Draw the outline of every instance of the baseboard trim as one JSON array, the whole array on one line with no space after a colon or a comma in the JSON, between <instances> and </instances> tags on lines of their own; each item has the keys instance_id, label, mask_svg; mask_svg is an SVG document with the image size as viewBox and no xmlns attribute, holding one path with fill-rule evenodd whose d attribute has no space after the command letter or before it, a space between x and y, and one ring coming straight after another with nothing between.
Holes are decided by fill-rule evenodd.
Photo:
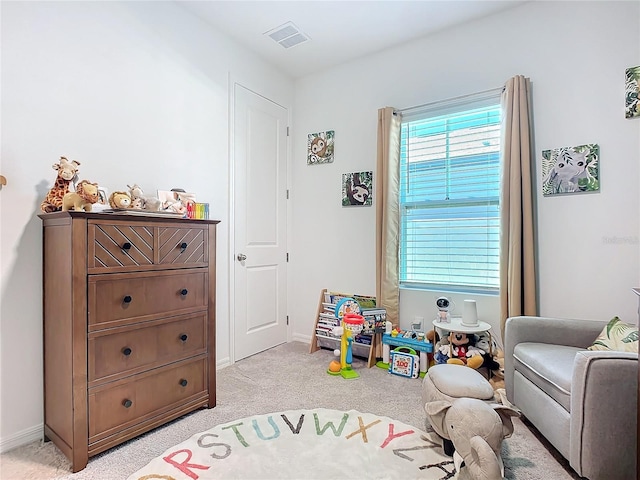
<instances>
[{"instance_id":1,"label":"baseboard trim","mask_svg":"<svg viewBox=\"0 0 640 480\"><path fill-rule=\"evenodd\" d=\"M311 343L311 338L309 335L305 335L297 333L293 333L295 334L292 334L292 341L297 341L309 344Z\"/></svg>"},{"instance_id":2,"label":"baseboard trim","mask_svg":"<svg viewBox=\"0 0 640 480\"><path fill-rule=\"evenodd\" d=\"M230 366L230 358L228 357L218 360L216 360L216 370L219 370L226 367Z\"/></svg>"},{"instance_id":3,"label":"baseboard trim","mask_svg":"<svg viewBox=\"0 0 640 480\"><path fill-rule=\"evenodd\" d=\"M4 453L26 444L39 440L42 440L44 436L44 427L43 423L38 425L34 426L16 433L5 438L0 439L0 453Z\"/></svg>"}]
</instances>

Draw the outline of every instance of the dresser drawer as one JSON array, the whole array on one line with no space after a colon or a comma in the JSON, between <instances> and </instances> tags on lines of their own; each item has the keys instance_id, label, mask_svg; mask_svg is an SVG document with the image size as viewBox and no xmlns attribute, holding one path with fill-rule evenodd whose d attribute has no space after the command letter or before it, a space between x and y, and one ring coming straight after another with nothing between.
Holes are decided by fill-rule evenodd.
<instances>
[{"instance_id":1,"label":"dresser drawer","mask_svg":"<svg viewBox=\"0 0 640 480\"><path fill-rule=\"evenodd\" d=\"M207 231L203 228L169 226L157 227L157 251L156 264L164 266L192 266L205 265L208 261L208 240Z\"/></svg>"},{"instance_id":2,"label":"dresser drawer","mask_svg":"<svg viewBox=\"0 0 640 480\"><path fill-rule=\"evenodd\" d=\"M142 321L146 321L204 310L208 307L208 275L206 269L190 269L192 270L145 272L122 274L90 275L88 282L88 331L93 331L104 328L109 328Z\"/></svg>"},{"instance_id":3,"label":"dresser drawer","mask_svg":"<svg viewBox=\"0 0 640 480\"><path fill-rule=\"evenodd\" d=\"M88 398L89 410L89 443L146 420L171 408L180 403L186 402L206 391L206 356L197 359L172 365L132 377L128 379L107 384L89 390Z\"/></svg>"},{"instance_id":4,"label":"dresser drawer","mask_svg":"<svg viewBox=\"0 0 640 480\"><path fill-rule=\"evenodd\" d=\"M152 267L154 263L154 226L142 223L116 222L104 222L96 221L88 225L88 265L89 271L97 269L104 271L116 270L125 271L140 267Z\"/></svg>"},{"instance_id":5,"label":"dresser drawer","mask_svg":"<svg viewBox=\"0 0 640 480\"><path fill-rule=\"evenodd\" d=\"M110 220L93 220L88 225L87 265L89 273L125 272L169 268L186 268L204 266L208 264L208 228L206 224L183 226L175 223L156 225L140 221L136 222L121 222Z\"/></svg>"},{"instance_id":6,"label":"dresser drawer","mask_svg":"<svg viewBox=\"0 0 640 480\"><path fill-rule=\"evenodd\" d=\"M206 352L207 347L206 314L200 313L187 316L176 317L100 331L89 334L88 375L90 387L100 383L131 375Z\"/></svg>"}]
</instances>

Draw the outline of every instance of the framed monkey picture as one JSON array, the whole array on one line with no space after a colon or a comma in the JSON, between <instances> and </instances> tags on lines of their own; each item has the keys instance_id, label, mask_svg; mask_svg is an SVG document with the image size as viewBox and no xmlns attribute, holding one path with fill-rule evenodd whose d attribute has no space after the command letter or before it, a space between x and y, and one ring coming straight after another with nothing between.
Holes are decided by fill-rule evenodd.
<instances>
[{"instance_id":1,"label":"framed monkey picture","mask_svg":"<svg viewBox=\"0 0 640 480\"><path fill-rule=\"evenodd\" d=\"M308 135L307 148L307 164L310 165L332 163L334 159L334 145L335 131L331 130L322 132L314 133Z\"/></svg>"}]
</instances>

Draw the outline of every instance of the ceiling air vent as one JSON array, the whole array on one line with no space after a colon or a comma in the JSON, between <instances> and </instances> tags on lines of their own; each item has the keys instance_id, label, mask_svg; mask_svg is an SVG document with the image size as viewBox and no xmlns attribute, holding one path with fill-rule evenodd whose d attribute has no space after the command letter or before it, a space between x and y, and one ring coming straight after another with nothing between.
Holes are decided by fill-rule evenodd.
<instances>
[{"instance_id":1,"label":"ceiling air vent","mask_svg":"<svg viewBox=\"0 0 640 480\"><path fill-rule=\"evenodd\" d=\"M305 42L309 40L309 37L303 33L292 22L288 22L265 33L264 34L270 37L279 44L285 48L290 48L294 46Z\"/></svg>"}]
</instances>

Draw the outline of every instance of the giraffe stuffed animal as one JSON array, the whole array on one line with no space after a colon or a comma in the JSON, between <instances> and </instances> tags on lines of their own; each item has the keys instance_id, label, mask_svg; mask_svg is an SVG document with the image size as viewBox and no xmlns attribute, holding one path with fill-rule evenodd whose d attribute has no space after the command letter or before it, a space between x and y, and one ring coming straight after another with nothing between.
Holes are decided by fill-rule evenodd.
<instances>
[{"instance_id":1,"label":"giraffe stuffed animal","mask_svg":"<svg viewBox=\"0 0 640 480\"><path fill-rule=\"evenodd\" d=\"M77 178L79 162L75 161L68 161L66 157L60 157L59 163L53 164L52 168L58 172L54 185L49 191L41 205L41 209L44 213L48 213L58 211L62 209L64 195L70 191L70 184Z\"/></svg>"}]
</instances>

